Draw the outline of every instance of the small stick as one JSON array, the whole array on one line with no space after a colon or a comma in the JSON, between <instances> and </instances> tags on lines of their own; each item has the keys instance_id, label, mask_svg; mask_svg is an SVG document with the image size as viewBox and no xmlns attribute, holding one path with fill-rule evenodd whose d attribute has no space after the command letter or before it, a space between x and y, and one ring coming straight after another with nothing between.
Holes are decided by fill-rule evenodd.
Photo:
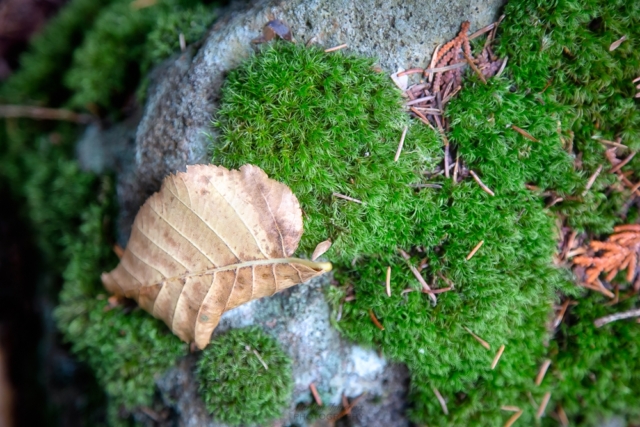
<instances>
[{"instance_id":1,"label":"small stick","mask_svg":"<svg viewBox=\"0 0 640 427\"><path fill-rule=\"evenodd\" d=\"M423 289L422 293L434 294L438 294L450 291L454 288L450 287L441 288L433 290L429 290Z\"/></svg>"},{"instance_id":2,"label":"small stick","mask_svg":"<svg viewBox=\"0 0 640 427\"><path fill-rule=\"evenodd\" d=\"M614 173L618 171L624 166L630 162L636 154L636 152L633 152L623 160L610 169L609 173Z\"/></svg>"},{"instance_id":3,"label":"small stick","mask_svg":"<svg viewBox=\"0 0 640 427\"><path fill-rule=\"evenodd\" d=\"M534 142L539 142L539 141L526 131L519 127L512 124L510 127L515 131L519 133L526 138Z\"/></svg>"},{"instance_id":4,"label":"small stick","mask_svg":"<svg viewBox=\"0 0 640 427\"><path fill-rule=\"evenodd\" d=\"M421 73L425 70L421 68L413 68L401 72L396 75L399 77L401 77L407 75Z\"/></svg>"},{"instance_id":5,"label":"small stick","mask_svg":"<svg viewBox=\"0 0 640 427\"><path fill-rule=\"evenodd\" d=\"M621 148L628 149L628 148L626 145L616 142L603 139L596 138L594 137L597 141L605 145L608 145Z\"/></svg>"},{"instance_id":6,"label":"small stick","mask_svg":"<svg viewBox=\"0 0 640 427\"><path fill-rule=\"evenodd\" d=\"M453 184L456 184L457 182L459 166L459 160L460 154L458 151L456 154L456 161L454 167L453 176L452 181L453 179Z\"/></svg>"},{"instance_id":7,"label":"small stick","mask_svg":"<svg viewBox=\"0 0 640 427\"><path fill-rule=\"evenodd\" d=\"M431 70L436 64L438 55L441 44L439 44L435 49L433 54L431 60L429 67ZM428 82L431 83L433 79L433 74L429 72L428 78Z\"/></svg>"},{"instance_id":8,"label":"small stick","mask_svg":"<svg viewBox=\"0 0 640 427\"><path fill-rule=\"evenodd\" d=\"M338 193L333 193L333 196L339 198L343 199L357 203L361 204L364 203L360 200Z\"/></svg>"},{"instance_id":9,"label":"small stick","mask_svg":"<svg viewBox=\"0 0 640 427\"><path fill-rule=\"evenodd\" d=\"M506 405L501 407L501 410L512 412L517 412L521 410L519 407L515 406Z\"/></svg>"},{"instance_id":10,"label":"small stick","mask_svg":"<svg viewBox=\"0 0 640 427\"><path fill-rule=\"evenodd\" d=\"M522 414L523 412L524 411L520 410L519 411L512 415L507 421L504 425L504 427L511 427L518 419Z\"/></svg>"},{"instance_id":11,"label":"small stick","mask_svg":"<svg viewBox=\"0 0 640 427\"><path fill-rule=\"evenodd\" d=\"M181 51L182 52L184 52L186 49L186 42L185 37L183 33L180 33L179 36L179 43Z\"/></svg>"},{"instance_id":12,"label":"small stick","mask_svg":"<svg viewBox=\"0 0 640 427\"><path fill-rule=\"evenodd\" d=\"M399 158L402 151L403 146L408 129L409 128L405 126L402 133L398 147L394 158L394 162L397 162Z\"/></svg>"},{"instance_id":13,"label":"small stick","mask_svg":"<svg viewBox=\"0 0 640 427\"><path fill-rule=\"evenodd\" d=\"M248 350L251 350L261 363L267 371L269 369L267 364L266 363L262 358L260 354L259 354L257 350L253 349L249 346L244 347Z\"/></svg>"},{"instance_id":14,"label":"small stick","mask_svg":"<svg viewBox=\"0 0 640 427\"><path fill-rule=\"evenodd\" d=\"M323 403L319 394L314 383L312 382L309 387L310 387L311 392L315 401L318 406L323 406Z\"/></svg>"},{"instance_id":15,"label":"small stick","mask_svg":"<svg viewBox=\"0 0 640 427\"><path fill-rule=\"evenodd\" d=\"M418 98L410 101L404 104L407 106L409 106L432 100L436 97L434 96L425 96L427 97Z\"/></svg>"},{"instance_id":16,"label":"small stick","mask_svg":"<svg viewBox=\"0 0 640 427\"><path fill-rule=\"evenodd\" d=\"M587 193L590 189L601 172L603 167L602 163L597 169L590 177L585 187L585 189L582 194L583 196L587 194Z\"/></svg>"},{"instance_id":17,"label":"small stick","mask_svg":"<svg viewBox=\"0 0 640 427\"><path fill-rule=\"evenodd\" d=\"M504 58L500 68L494 77L496 78L500 77L503 72L504 71L508 61L509 57L508 56L504 56L506 57Z\"/></svg>"},{"instance_id":18,"label":"small stick","mask_svg":"<svg viewBox=\"0 0 640 427\"><path fill-rule=\"evenodd\" d=\"M39 120L56 120L73 122L83 124L89 123L93 120L92 116L85 114L80 114L69 110L39 107L14 105L0 105L0 118L29 118Z\"/></svg>"},{"instance_id":19,"label":"small stick","mask_svg":"<svg viewBox=\"0 0 640 427\"><path fill-rule=\"evenodd\" d=\"M570 304L571 304L571 300L567 299L562 305L559 312L558 313L554 319L553 323L553 327L554 329L558 327L562 321Z\"/></svg>"},{"instance_id":20,"label":"small stick","mask_svg":"<svg viewBox=\"0 0 640 427\"><path fill-rule=\"evenodd\" d=\"M452 288L455 288L455 286L453 282L444 276L440 273L438 273L438 277L439 277Z\"/></svg>"},{"instance_id":21,"label":"small stick","mask_svg":"<svg viewBox=\"0 0 640 427\"><path fill-rule=\"evenodd\" d=\"M470 173L474 179L481 188L484 191L492 196L495 196L495 193L484 184L473 170L470 170Z\"/></svg>"},{"instance_id":22,"label":"small stick","mask_svg":"<svg viewBox=\"0 0 640 427\"><path fill-rule=\"evenodd\" d=\"M443 67L425 69L423 74L427 75L427 73L435 73L444 72L464 67L466 64L466 62L460 62L455 64Z\"/></svg>"},{"instance_id":23,"label":"small stick","mask_svg":"<svg viewBox=\"0 0 640 427\"><path fill-rule=\"evenodd\" d=\"M492 371L496 367L505 349L505 345L504 344L500 346L500 347L492 362L491 367Z\"/></svg>"},{"instance_id":24,"label":"small stick","mask_svg":"<svg viewBox=\"0 0 640 427\"><path fill-rule=\"evenodd\" d=\"M540 386L545 376L548 369L551 364L551 360L549 359L545 359L545 360L541 366L535 380L535 384L536 386Z\"/></svg>"},{"instance_id":25,"label":"small stick","mask_svg":"<svg viewBox=\"0 0 640 427\"><path fill-rule=\"evenodd\" d=\"M482 246L484 244L484 240L481 240L471 251L467 256L465 261L469 261L476 253Z\"/></svg>"},{"instance_id":26,"label":"small stick","mask_svg":"<svg viewBox=\"0 0 640 427\"><path fill-rule=\"evenodd\" d=\"M446 402L441 394L438 390L438 389L432 386L432 389L438 400L440 404L445 415L447 415L449 414Z\"/></svg>"},{"instance_id":27,"label":"small stick","mask_svg":"<svg viewBox=\"0 0 640 427\"><path fill-rule=\"evenodd\" d=\"M325 51L323 52L328 53L333 52L339 50L340 50L347 47L349 45L345 44L342 44L331 48L325 49Z\"/></svg>"},{"instance_id":28,"label":"small stick","mask_svg":"<svg viewBox=\"0 0 640 427\"><path fill-rule=\"evenodd\" d=\"M631 318L640 316L640 309L634 309L625 312L621 312L602 317L594 321L594 325L599 328L608 323L619 320Z\"/></svg>"},{"instance_id":29,"label":"small stick","mask_svg":"<svg viewBox=\"0 0 640 427\"><path fill-rule=\"evenodd\" d=\"M558 404L557 409L557 411L558 417L563 427L568 427L569 425L569 420L563 408L560 404Z\"/></svg>"},{"instance_id":30,"label":"small stick","mask_svg":"<svg viewBox=\"0 0 640 427\"><path fill-rule=\"evenodd\" d=\"M369 314L372 321L376 327L382 331L384 331L385 328L383 326L376 317L372 309L369 309Z\"/></svg>"},{"instance_id":31,"label":"small stick","mask_svg":"<svg viewBox=\"0 0 640 427\"><path fill-rule=\"evenodd\" d=\"M473 338L477 340L482 346L488 350L490 350L490 346L489 344L466 327L463 326L463 327L467 332L473 336Z\"/></svg>"},{"instance_id":32,"label":"small stick","mask_svg":"<svg viewBox=\"0 0 640 427\"><path fill-rule=\"evenodd\" d=\"M481 35L486 33L494 29L497 23L495 22L494 22L478 30L469 36L468 39L470 41L480 36Z\"/></svg>"},{"instance_id":33,"label":"small stick","mask_svg":"<svg viewBox=\"0 0 640 427\"><path fill-rule=\"evenodd\" d=\"M547 392L543 397L543 398L536 414L536 419L540 419L545 411L547 405L549 401L551 396L551 392Z\"/></svg>"},{"instance_id":34,"label":"small stick","mask_svg":"<svg viewBox=\"0 0 640 427\"><path fill-rule=\"evenodd\" d=\"M391 280L391 267L389 266L387 267L386 276L386 291L389 298L391 295L390 278Z\"/></svg>"},{"instance_id":35,"label":"small stick","mask_svg":"<svg viewBox=\"0 0 640 427\"><path fill-rule=\"evenodd\" d=\"M418 116L421 121L427 125L433 130L435 131L435 129L424 115L419 111L413 107L410 107L410 110Z\"/></svg>"},{"instance_id":36,"label":"small stick","mask_svg":"<svg viewBox=\"0 0 640 427\"><path fill-rule=\"evenodd\" d=\"M486 86L487 82L484 76L480 70L478 68L473 61L473 60L467 53L463 51L463 54L467 62L480 79Z\"/></svg>"}]
</instances>

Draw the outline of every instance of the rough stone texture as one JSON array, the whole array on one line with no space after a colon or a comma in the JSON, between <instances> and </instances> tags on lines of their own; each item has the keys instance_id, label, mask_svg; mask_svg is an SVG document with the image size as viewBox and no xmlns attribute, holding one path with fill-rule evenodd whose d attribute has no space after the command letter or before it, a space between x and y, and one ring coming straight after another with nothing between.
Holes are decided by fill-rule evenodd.
<instances>
[{"instance_id":1,"label":"rough stone texture","mask_svg":"<svg viewBox=\"0 0 640 427\"><path fill-rule=\"evenodd\" d=\"M315 383L329 413L333 415L340 411L342 393L351 398L366 393L354 410L351 419L354 426L406 426L408 422L404 415L408 378L408 372L404 366L389 363L372 350L365 349L343 340L330 323L330 310L321 288L329 284L330 276L314 279L309 283L291 288L272 297L253 301L224 314L212 340L215 346L215 336L231 329L257 325L276 338L293 359L293 375L295 382L291 405L277 425L307 426L308 407L313 400L308 385ZM195 358L190 357L182 361L159 380L158 384L164 403L173 407L181 426L219 426L210 419L198 395L193 373Z\"/></svg>"},{"instance_id":2,"label":"rough stone texture","mask_svg":"<svg viewBox=\"0 0 640 427\"><path fill-rule=\"evenodd\" d=\"M462 21L470 20L472 32L495 20L504 0L436 0L428 2L413 0L396 1L372 0L294 0L272 1L262 0L233 6L215 24L197 52L195 45L154 72L147 102L135 139L135 161L130 167L120 166L118 193L121 208L120 243L124 245L137 210L148 196L159 189L161 181L167 174L184 169L186 164L207 163L209 158L207 150L212 135L210 125L226 73L237 66L257 48L250 42L260 35L265 22L275 18L286 21L298 43L313 42L327 48L347 42L350 51L379 58L379 64L386 72L427 64L436 45L454 37ZM409 424L404 415L408 373L404 367L390 364L374 352L344 341L330 324L330 311L322 292L322 280L310 284L300 285L273 297L251 302L224 315L216 334L232 328L257 324L276 337L294 359L295 393L290 409L278 425L307 426L306 409L312 398L308 388L311 381L316 384L326 403L337 411L342 394L352 398L366 392L351 420L354 426L403 426ZM161 398L174 411L171 423L187 426L213 425L197 395L197 387L193 375L194 357L188 357L158 381ZM100 168L100 164L86 160L87 167ZM312 425L325 425L321 419Z\"/></svg>"}]
</instances>

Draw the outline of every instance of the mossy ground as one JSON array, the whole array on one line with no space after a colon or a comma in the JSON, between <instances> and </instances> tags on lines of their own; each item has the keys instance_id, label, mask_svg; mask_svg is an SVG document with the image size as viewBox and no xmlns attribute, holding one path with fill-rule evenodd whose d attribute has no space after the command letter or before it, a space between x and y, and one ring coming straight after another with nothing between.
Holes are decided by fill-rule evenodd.
<instances>
[{"instance_id":1,"label":"mossy ground","mask_svg":"<svg viewBox=\"0 0 640 427\"><path fill-rule=\"evenodd\" d=\"M197 373L201 393L206 406L215 419L229 425L266 425L282 415L283 410L289 406L293 389L292 360L280 347L278 343L259 328L251 327L244 329L236 329L216 338L204 351L198 363Z\"/></svg>"},{"instance_id":2,"label":"mossy ground","mask_svg":"<svg viewBox=\"0 0 640 427\"><path fill-rule=\"evenodd\" d=\"M34 238L42 251L54 293L60 292L55 317L62 334L78 357L90 366L109 399L108 425L129 423L120 416L138 405L149 405L155 389L154 380L188 350L164 325L139 309L120 307L107 311L107 300L99 279L101 272L113 268L118 261L112 251L115 222L115 206L113 177L100 177L81 171L74 157L74 144L83 130L74 125L11 119L0 122L0 184L20 203L19 208L30 221ZM178 33L184 33L187 43L197 42L215 15L215 6L187 0L165 1L139 12L131 11L130 1L112 0L72 0L31 43L31 48L21 58L22 68L0 87L0 99L3 103L44 105L51 107L96 107L115 118L125 99L132 99L142 74L159 61L179 50ZM88 415L92 423L100 422L100 411ZM131 70L132 64L141 59L142 68ZM50 83L66 81L68 85Z\"/></svg>"},{"instance_id":3,"label":"mossy ground","mask_svg":"<svg viewBox=\"0 0 640 427\"><path fill-rule=\"evenodd\" d=\"M467 167L477 172L497 196L488 196L469 178L454 186L450 180L432 179L441 189L408 190L412 184L426 182L420 172L430 172L441 159L440 139L421 125L410 124L404 154L396 164L392 159L405 121L392 83L360 58L283 44L267 47L228 77L215 123L222 135L214 144L214 161L234 168L244 163L258 164L272 177L288 184L299 197L305 216L305 232L300 251L308 254L318 242L330 237L335 243L327 257L336 263L336 275L342 287L328 290L337 309L348 287L355 289L356 301L344 303L336 326L348 337L381 350L387 357L407 363L412 373L413 419L433 425L500 425L511 415L499 409L506 404L524 408L520 422L534 425L536 406L545 392L553 390L549 413L561 404L573 421L589 424L609 415L634 417L635 367L622 351L614 355L605 343L614 339L632 355L638 351L637 326L624 322L615 338L593 327L591 310L574 310L553 341L547 324L559 295L580 295L568 271L551 265L558 238L554 223L558 214L575 228L601 234L626 219L619 214L627 196L607 191L614 178L606 175L583 196L588 176L604 161L602 145L590 137L596 134L611 139L620 134L633 150L637 109L630 84L638 56L631 47L609 53L609 43L634 30L619 27L635 22L636 16L622 5L569 1L552 8L521 2L510 2L499 49L511 57L507 76L482 85L471 75L460 95L448 107L451 129L449 137ZM401 291L418 285L396 249L412 250L411 264L427 259L426 277L447 286L437 278L439 272L455 283L455 290L441 295L435 307L418 291L403 295ZM551 40L575 40L571 47L580 55L577 40L584 41L587 52L579 65ZM538 368L546 356L553 359L552 375L538 388L533 382ZM600 16L603 29L614 19L617 37L590 34L589 24ZM550 190L568 200L548 210L542 194ZM599 315L623 308L605 308L600 297L591 295L584 298L584 307L600 303ZM449 403L450 415L445 417L431 387L436 387ZM489 367L499 345L506 344L506 352L495 371ZM384 280L387 265L392 267L392 297L385 296ZM531 49L537 36L544 38L545 48L531 61ZM489 353L463 328L467 327L493 345ZM512 124L526 129L539 140L534 143L510 129ZM610 356L620 371L616 374L598 364ZM363 200L362 205L332 198L334 192ZM464 258L481 239L485 246L468 262ZM616 395L615 405L598 405L605 395ZM371 310L385 327L382 332L369 319ZM585 358L581 363L572 362L575 353ZM539 75L540 61L550 67ZM524 184L540 188L532 192Z\"/></svg>"},{"instance_id":4,"label":"mossy ground","mask_svg":"<svg viewBox=\"0 0 640 427\"><path fill-rule=\"evenodd\" d=\"M624 320L596 330L593 319L639 305L635 296L616 306L605 306L603 296L580 293L568 272L551 266L557 240L554 224L558 214L572 227L596 236L611 232L613 225L638 218L636 207L623 211L629 196L608 190L616 177L604 173L584 196L586 180L604 160L604 147L591 136L621 140L633 150L640 148L640 119L632 81L640 69L640 10L630 1L565 0L552 3L511 0L498 39L498 52L511 58L505 76L483 86L471 75L458 97L449 104L450 138L467 167L477 172L497 196L489 197L468 177L457 185L441 177L427 178L443 158L439 136L420 124L412 123L402 111L400 96L385 75L372 70L373 60L281 43L270 44L229 76L215 122L221 136L214 144L213 162L233 167L246 163L259 164L271 177L287 183L299 198L305 214L305 232L299 251L309 254L318 242L330 237L335 243L326 256L336 263L340 286L327 290L337 309L348 286L354 286L356 300L343 305L342 318L334 324L345 336L381 350L387 357L407 363L412 373L412 419L430 425L502 425L510 415L499 409L503 405L517 405L525 410L518 423L534 426L535 405L546 391L553 391L548 414L560 404L575 424L595 425L604 417L615 415L638 421L640 327ZM79 130L71 125L9 120L0 125L0 160L2 181L21 202L52 270L62 275L64 284L56 314L61 330L81 359L90 365L111 399L111 421L116 423L118 410L150 402L154 375L168 368L186 349L163 325L137 309L129 313L122 306L106 312L98 276L117 262L111 251L113 196L111 179L81 172L71 155ZM129 0L73 0L34 42L20 72L0 88L2 101L85 108L118 118L150 65L178 50L178 33L195 42L213 18L213 8L185 0L163 0L156 7L123 14ZM440 295L434 307L425 294L400 292L418 286L396 249L407 249L415 266L426 258L425 277L444 287L438 272L455 283L455 290ZM553 337L546 327L552 305L563 293L579 300ZM532 383L541 361L551 357L551 370L540 388ZM400 161L392 160L404 125L410 127ZM547 210L544 190L554 191L566 200ZM526 129L540 141L535 144L508 128L511 123ZM444 416L431 387L436 387L448 402L450 415ZM386 266L392 266L392 298L383 292ZM503 343L507 348L495 371L489 368L496 349ZM637 157L624 168L636 182L640 175ZM462 328L468 328L492 344L488 352ZM612 53L607 47L624 34L629 39ZM469 262L464 258L481 239L485 244ZM368 317L371 309L386 328L380 332ZM363 200L362 205L337 198L335 192ZM442 188L413 188L420 183L439 184ZM541 191L526 190L525 184L535 184ZM50 86L51 80L67 82L65 86ZM552 417L544 417L542 424L555 425ZM201 368L203 379L213 374Z\"/></svg>"}]
</instances>

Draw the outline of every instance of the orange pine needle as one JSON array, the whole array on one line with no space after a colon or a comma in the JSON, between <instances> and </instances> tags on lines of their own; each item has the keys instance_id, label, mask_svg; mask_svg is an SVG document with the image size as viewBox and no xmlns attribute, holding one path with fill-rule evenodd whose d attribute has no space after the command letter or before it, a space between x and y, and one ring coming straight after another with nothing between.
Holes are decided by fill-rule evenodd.
<instances>
[{"instance_id":1,"label":"orange pine needle","mask_svg":"<svg viewBox=\"0 0 640 427\"><path fill-rule=\"evenodd\" d=\"M551 360L549 359L545 359L539 370L535 380L535 384L536 386L540 386L545 376L548 369L551 364Z\"/></svg>"},{"instance_id":2,"label":"orange pine needle","mask_svg":"<svg viewBox=\"0 0 640 427\"><path fill-rule=\"evenodd\" d=\"M520 410L519 411L512 415L507 421L504 425L504 427L511 427L518 419L522 414L523 412L524 411Z\"/></svg>"},{"instance_id":3,"label":"orange pine needle","mask_svg":"<svg viewBox=\"0 0 640 427\"><path fill-rule=\"evenodd\" d=\"M496 367L505 349L505 344L501 345L492 362L491 367L492 371Z\"/></svg>"},{"instance_id":4,"label":"orange pine needle","mask_svg":"<svg viewBox=\"0 0 640 427\"><path fill-rule=\"evenodd\" d=\"M488 343L477 335L472 332L471 330L466 327L463 327L468 333L472 335L472 337L478 341L485 349L490 350L490 346L489 343Z\"/></svg>"},{"instance_id":5,"label":"orange pine needle","mask_svg":"<svg viewBox=\"0 0 640 427\"><path fill-rule=\"evenodd\" d=\"M481 240L472 250L467 256L466 259L468 261L472 258L481 247L484 243L484 240Z\"/></svg>"},{"instance_id":6,"label":"orange pine needle","mask_svg":"<svg viewBox=\"0 0 640 427\"><path fill-rule=\"evenodd\" d=\"M323 406L323 403L321 398L318 392L314 383L312 382L309 387L310 387L311 392L315 401L318 406Z\"/></svg>"},{"instance_id":7,"label":"orange pine needle","mask_svg":"<svg viewBox=\"0 0 640 427\"><path fill-rule=\"evenodd\" d=\"M386 330L385 329L384 327L376 317L372 309L369 309L369 314L372 321L376 327L382 331Z\"/></svg>"},{"instance_id":8,"label":"orange pine needle","mask_svg":"<svg viewBox=\"0 0 640 427\"><path fill-rule=\"evenodd\" d=\"M512 124L511 126L511 130L512 129L520 134L527 139L528 139L534 142L539 142L539 141L526 131L523 129L519 127Z\"/></svg>"}]
</instances>

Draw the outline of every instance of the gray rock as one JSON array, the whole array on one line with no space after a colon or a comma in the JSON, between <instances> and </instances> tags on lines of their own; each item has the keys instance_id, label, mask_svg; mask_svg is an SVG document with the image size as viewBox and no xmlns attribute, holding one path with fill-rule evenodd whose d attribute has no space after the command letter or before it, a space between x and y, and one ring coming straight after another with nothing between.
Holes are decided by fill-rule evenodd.
<instances>
[{"instance_id":1,"label":"gray rock","mask_svg":"<svg viewBox=\"0 0 640 427\"><path fill-rule=\"evenodd\" d=\"M194 46L155 71L142 119L137 130L135 145L135 163L119 176L118 193L121 209L120 231L122 236L128 236L131 224L139 207L150 194L158 190L164 177L191 164L208 162L208 146L214 135L210 125L226 73L237 66L255 50L252 40L259 36L265 23L275 18L286 21L298 43L317 43L325 47L347 43L350 51L378 58L380 67L390 73L402 68L427 65L435 46L454 37L462 21L471 21L473 31L494 21L504 0L436 0L428 2L414 0L396 1L368 0L263 0L230 8L215 24L197 53ZM351 398L367 392L352 415L352 424L364 426L408 426L404 413L408 374L403 366L391 364L374 352L343 340L331 325L329 308L322 291L326 279L295 287L273 297L251 302L224 315L216 334L234 328L257 324L278 339L294 360L295 391L291 406L279 425L308 425L306 408L311 401L309 385L315 383L327 404L337 411L343 394ZM192 373L194 358L190 356L157 381L162 398L177 414L179 426L214 426L197 395L197 387Z\"/></svg>"},{"instance_id":2,"label":"gray rock","mask_svg":"<svg viewBox=\"0 0 640 427\"><path fill-rule=\"evenodd\" d=\"M224 314L213 338L231 329L257 325L278 340L293 359L293 377L295 382L292 403L277 425L308 426L308 409L313 400L309 387L312 382L316 385L329 415L334 415L340 411L342 394L352 398L366 393L354 409L351 419L353 426L406 426L408 422L404 414L408 379L408 372L404 366L387 362L373 350L365 349L344 340L331 325L330 309L324 297L323 288L329 285L330 277L326 276L284 291L272 297L253 301ZM177 414L182 426L218 426L207 414L202 402L198 397L193 371L195 358L189 356L157 381L165 404L170 405Z\"/></svg>"}]
</instances>

